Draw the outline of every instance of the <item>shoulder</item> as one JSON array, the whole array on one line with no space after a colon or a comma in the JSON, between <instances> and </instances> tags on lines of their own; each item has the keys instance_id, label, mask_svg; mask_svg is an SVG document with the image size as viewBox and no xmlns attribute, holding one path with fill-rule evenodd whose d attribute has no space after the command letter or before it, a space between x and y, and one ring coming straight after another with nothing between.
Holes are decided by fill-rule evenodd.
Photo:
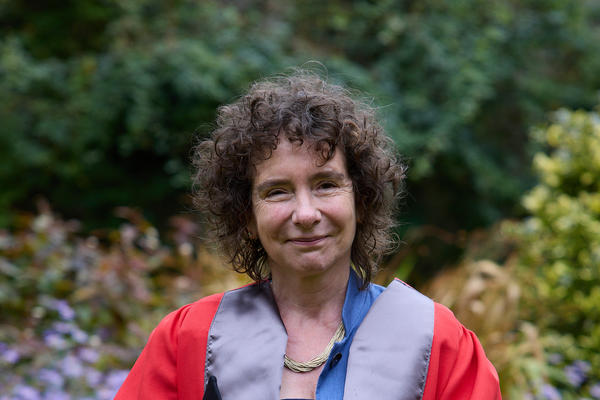
<instances>
[{"instance_id":1,"label":"shoulder","mask_svg":"<svg viewBox=\"0 0 600 400\"><path fill-rule=\"evenodd\" d=\"M182 328L186 328L192 325L197 325L205 323L209 324L217 309L224 293L219 293L205 297L194 302L183 306L176 310L171 312L164 317L152 333L154 335L159 332L163 334L173 335Z\"/></svg>"},{"instance_id":2,"label":"shoulder","mask_svg":"<svg viewBox=\"0 0 600 400\"><path fill-rule=\"evenodd\" d=\"M432 319L432 328L437 344L454 348L458 348L461 339L466 335L476 337L473 333L465 328L458 320L450 309L443 305L438 303L415 289L408 284L398 279L394 279L384 291L394 303L404 303L410 306L422 306L418 311L431 313Z\"/></svg>"},{"instance_id":3,"label":"shoulder","mask_svg":"<svg viewBox=\"0 0 600 400\"><path fill-rule=\"evenodd\" d=\"M413 316L413 320L428 325L430 347L428 352L429 358L423 400L464 399L486 399L497 400L501 398L500 393L498 376L495 369L486 356L484 350L475 334L460 323L451 310L427 297L400 280L395 279L381 295L388 293L388 299L393 299L389 303L394 305L396 313L402 313L404 321L406 315Z\"/></svg>"},{"instance_id":4,"label":"shoulder","mask_svg":"<svg viewBox=\"0 0 600 400\"><path fill-rule=\"evenodd\" d=\"M171 336L185 334L191 334L195 336L206 334L212 322L222 303L225 296L233 295L239 293L250 293L254 292L252 289L260 285L252 283L235 289L220 293L213 294L181 307L165 316L158 325L153 333L153 335L157 332Z\"/></svg>"},{"instance_id":5,"label":"shoulder","mask_svg":"<svg viewBox=\"0 0 600 400\"><path fill-rule=\"evenodd\" d=\"M456 349L458 348L462 337L469 333L475 337L473 333L465 328L458 320L450 309L439 303L434 303L434 326L435 334L434 338L436 338L439 344Z\"/></svg>"},{"instance_id":6,"label":"shoulder","mask_svg":"<svg viewBox=\"0 0 600 400\"><path fill-rule=\"evenodd\" d=\"M496 370L486 356L484 350L475 334L462 325L448 308L438 303L434 303L434 331L425 390L423 400L436 399L452 399L456 398L467 399L500 399L499 379Z\"/></svg>"},{"instance_id":7,"label":"shoulder","mask_svg":"<svg viewBox=\"0 0 600 400\"><path fill-rule=\"evenodd\" d=\"M410 309L412 308L414 312L418 312L429 316L432 324L433 324L433 320L434 302L428 297L424 295L403 281L396 278L392 281L382 293L381 298L386 298L388 302L393 303L399 306L402 305Z\"/></svg>"},{"instance_id":8,"label":"shoulder","mask_svg":"<svg viewBox=\"0 0 600 400\"><path fill-rule=\"evenodd\" d=\"M174 400L178 398L180 393L202 393L204 386L204 367L206 343L210 326L225 293L218 293L201 299L193 303L184 306L166 315L152 332L146 345L115 398L119 400L125 400L155 398Z\"/></svg>"},{"instance_id":9,"label":"shoulder","mask_svg":"<svg viewBox=\"0 0 600 400\"><path fill-rule=\"evenodd\" d=\"M218 293L201 299L189 304L183 306L167 314L152 331L143 352L148 352L159 354L164 358L174 360L177 356L177 349L182 343L182 338L191 334L196 337L200 337L206 334L217 310L224 293Z\"/></svg>"}]
</instances>

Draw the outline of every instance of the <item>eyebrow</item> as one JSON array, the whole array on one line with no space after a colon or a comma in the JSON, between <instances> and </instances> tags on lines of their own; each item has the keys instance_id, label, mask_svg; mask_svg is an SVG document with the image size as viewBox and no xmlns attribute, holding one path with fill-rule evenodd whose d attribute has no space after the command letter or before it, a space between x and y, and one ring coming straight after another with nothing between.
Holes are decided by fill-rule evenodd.
<instances>
[{"instance_id":1,"label":"eyebrow","mask_svg":"<svg viewBox=\"0 0 600 400\"><path fill-rule=\"evenodd\" d=\"M342 181L346 179L346 174L334 171L333 170L329 171L325 170L327 171L321 171L311 177L313 180L324 179L330 179L335 180Z\"/></svg>"},{"instance_id":2,"label":"eyebrow","mask_svg":"<svg viewBox=\"0 0 600 400\"><path fill-rule=\"evenodd\" d=\"M331 170L333 171L321 171L311 176L311 180L328 179L339 181L344 181L346 178L346 174L338 172ZM289 183L289 180L285 179L280 179L277 178L273 179L269 179L261 183L255 187L255 192L260 193L267 189L272 187L285 185Z\"/></svg>"},{"instance_id":3,"label":"eyebrow","mask_svg":"<svg viewBox=\"0 0 600 400\"><path fill-rule=\"evenodd\" d=\"M288 180L282 179L269 179L256 186L255 191L258 193L260 193L271 187L280 186L284 185L288 183Z\"/></svg>"}]
</instances>

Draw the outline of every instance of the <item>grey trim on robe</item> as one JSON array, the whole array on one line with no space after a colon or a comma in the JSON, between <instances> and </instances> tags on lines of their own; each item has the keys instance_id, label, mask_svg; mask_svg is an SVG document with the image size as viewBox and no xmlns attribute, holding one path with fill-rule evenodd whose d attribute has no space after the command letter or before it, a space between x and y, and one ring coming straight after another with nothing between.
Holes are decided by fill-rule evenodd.
<instances>
[{"instance_id":1,"label":"grey trim on robe","mask_svg":"<svg viewBox=\"0 0 600 400\"><path fill-rule=\"evenodd\" d=\"M205 375L206 383L209 375L217 376L219 389L223 399L265 400L272 399L279 399L284 356L287 343L287 334L278 312L270 287L264 284L255 284L225 293L212 322L208 336Z\"/></svg>"},{"instance_id":2,"label":"grey trim on robe","mask_svg":"<svg viewBox=\"0 0 600 400\"><path fill-rule=\"evenodd\" d=\"M423 395L433 340L434 322L434 305L433 301L400 281L395 280L377 298L355 334L349 355L344 394L344 400L361 400L367 398L381 400L421 400Z\"/></svg>"},{"instance_id":3,"label":"grey trim on robe","mask_svg":"<svg viewBox=\"0 0 600 400\"><path fill-rule=\"evenodd\" d=\"M433 339L434 309L433 301L396 279L377 298L356 332L350 348L344 391L344 400L363 400L367 398L381 400L420 400L423 394ZM247 400L279 400L284 355L287 343L287 335L269 286L263 284L248 286L225 293L210 327L207 345L205 383L210 375L217 376L220 393L224 400L242 399Z\"/></svg>"}]
</instances>

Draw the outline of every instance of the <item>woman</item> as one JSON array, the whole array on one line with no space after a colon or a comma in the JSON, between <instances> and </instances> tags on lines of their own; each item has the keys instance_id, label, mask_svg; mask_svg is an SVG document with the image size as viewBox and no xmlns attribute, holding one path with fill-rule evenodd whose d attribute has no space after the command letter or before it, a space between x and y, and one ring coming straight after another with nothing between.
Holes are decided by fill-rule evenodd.
<instances>
[{"instance_id":1,"label":"woman","mask_svg":"<svg viewBox=\"0 0 600 400\"><path fill-rule=\"evenodd\" d=\"M417 399L500 399L498 377L475 336L458 322L450 312L396 279L386 288L369 283L380 256L390 249L393 208L404 177L404 168L395 155L393 144L376 121L372 109L351 99L345 90L309 74L302 73L257 83L235 103L220 108L215 131L196 148L196 205L208 214L217 241L237 271L247 273L257 283L222 294L212 295L171 313L159 324L118 394L116 399Z\"/></svg>"}]
</instances>

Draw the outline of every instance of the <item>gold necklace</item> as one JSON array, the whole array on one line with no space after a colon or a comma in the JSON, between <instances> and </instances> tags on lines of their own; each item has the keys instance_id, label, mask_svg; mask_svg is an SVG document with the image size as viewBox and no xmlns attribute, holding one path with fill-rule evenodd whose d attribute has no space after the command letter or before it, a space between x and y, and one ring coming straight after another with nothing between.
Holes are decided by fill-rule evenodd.
<instances>
[{"instance_id":1,"label":"gold necklace","mask_svg":"<svg viewBox=\"0 0 600 400\"><path fill-rule=\"evenodd\" d=\"M341 341L345 335L345 329L342 321L340 324L327 346L321 353L310 360L303 362L296 361L288 357L286 353L284 356L284 366L290 370L298 373L309 372L322 365L328 358L335 343Z\"/></svg>"}]
</instances>

